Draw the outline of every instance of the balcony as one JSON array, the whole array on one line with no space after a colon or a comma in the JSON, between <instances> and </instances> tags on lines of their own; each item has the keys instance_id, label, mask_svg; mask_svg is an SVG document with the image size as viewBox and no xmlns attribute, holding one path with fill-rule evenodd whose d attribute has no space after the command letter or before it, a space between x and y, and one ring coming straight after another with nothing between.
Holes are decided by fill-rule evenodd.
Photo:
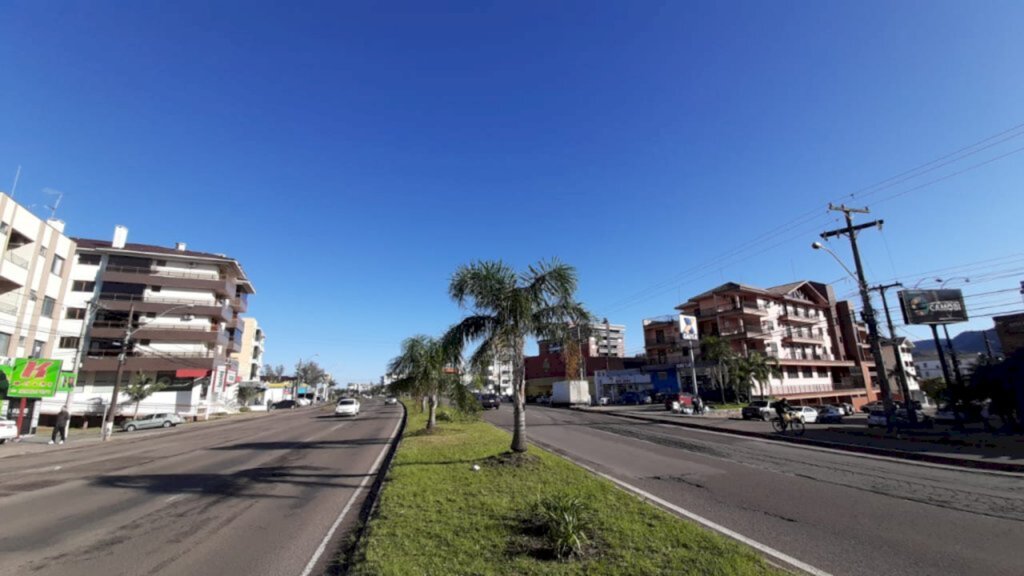
<instances>
[{"instance_id":1,"label":"balcony","mask_svg":"<svg viewBox=\"0 0 1024 576\"><path fill-rule=\"evenodd\" d=\"M227 334L210 326L195 326L185 325L177 326L170 324L147 325L146 323L136 323L132 326L135 331L133 337L134 341L143 340L149 340L167 342L209 343L216 344L227 344ZM96 322L92 325L91 336L95 338L123 338L126 326L124 322Z\"/></svg>"},{"instance_id":2,"label":"balcony","mask_svg":"<svg viewBox=\"0 0 1024 576\"><path fill-rule=\"evenodd\" d=\"M802 313L788 311L780 315L780 320L791 323L807 325L814 325L824 320L824 316L820 315L809 315Z\"/></svg>"},{"instance_id":3,"label":"balcony","mask_svg":"<svg viewBox=\"0 0 1024 576\"><path fill-rule=\"evenodd\" d=\"M824 342L824 337L810 332L805 332L787 331L783 338L783 342L795 343L820 344Z\"/></svg>"},{"instance_id":4,"label":"balcony","mask_svg":"<svg viewBox=\"0 0 1024 576\"><path fill-rule=\"evenodd\" d=\"M748 315L762 317L767 315L768 311L766 307L748 303L743 303L738 305L728 305L705 309L700 309L695 312L695 315L700 318L708 318L720 315L724 316L729 315Z\"/></svg>"},{"instance_id":5,"label":"balcony","mask_svg":"<svg viewBox=\"0 0 1024 576\"><path fill-rule=\"evenodd\" d=\"M247 310L247 294L240 294L231 299L231 305L235 313L238 314L245 313Z\"/></svg>"},{"instance_id":6,"label":"balcony","mask_svg":"<svg viewBox=\"0 0 1024 576\"><path fill-rule=\"evenodd\" d=\"M0 290L7 292L25 286L28 280L28 267L29 263L23 258L8 250L4 254L0 266Z\"/></svg>"},{"instance_id":7,"label":"balcony","mask_svg":"<svg viewBox=\"0 0 1024 576\"><path fill-rule=\"evenodd\" d=\"M235 281L228 279L214 276L208 273L156 270L152 268L117 265L109 265L103 275L103 281L108 282L116 282L134 284L142 284L172 288L197 289L210 290L222 296L233 296L235 292Z\"/></svg>"},{"instance_id":8,"label":"balcony","mask_svg":"<svg viewBox=\"0 0 1024 576\"><path fill-rule=\"evenodd\" d=\"M720 334L724 338L728 339L735 338L765 338L770 334L762 326L758 325L755 326L723 327Z\"/></svg>"},{"instance_id":9,"label":"balcony","mask_svg":"<svg viewBox=\"0 0 1024 576\"><path fill-rule=\"evenodd\" d=\"M183 367L211 370L218 360L212 352L202 353L178 353L170 354L162 352L158 354L150 351L138 351L137 354L128 357L125 362L125 371L173 371ZM83 362L82 371L99 371L112 372L117 370L118 360L118 353L115 349L111 351L90 351Z\"/></svg>"},{"instance_id":10,"label":"balcony","mask_svg":"<svg viewBox=\"0 0 1024 576\"><path fill-rule=\"evenodd\" d=\"M162 313L176 306L193 305L187 312L194 315L204 317L208 316L224 321L230 321L234 316L230 310L226 300L222 300L217 303L206 302L184 299L152 297L145 297L141 295L125 294L108 294L100 294L100 302L106 308L117 311L127 311L134 305L135 312L146 313ZM186 310L182 308L182 314Z\"/></svg>"}]
</instances>

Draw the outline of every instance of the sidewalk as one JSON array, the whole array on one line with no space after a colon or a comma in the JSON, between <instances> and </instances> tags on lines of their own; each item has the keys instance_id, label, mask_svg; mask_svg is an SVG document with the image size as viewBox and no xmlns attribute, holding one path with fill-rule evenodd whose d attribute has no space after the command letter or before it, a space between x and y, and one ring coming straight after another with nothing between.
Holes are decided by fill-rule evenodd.
<instances>
[{"instance_id":1,"label":"sidewalk","mask_svg":"<svg viewBox=\"0 0 1024 576\"><path fill-rule=\"evenodd\" d=\"M892 457L972 468L1018 472L1024 472L1024 436L1018 435L1007 436L979 431L957 432L938 424L934 430L913 430L887 435L884 429L868 429L863 416L849 417L850 423L838 424L808 424L805 434L801 437L773 433L768 423L760 421L744 421L738 418L714 416L689 416L673 414L658 406L609 406L579 408L585 411L603 413L622 417L773 440Z\"/></svg>"},{"instance_id":2,"label":"sidewalk","mask_svg":"<svg viewBox=\"0 0 1024 576\"><path fill-rule=\"evenodd\" d=\"M67 440L63 445L49 445L52 431L51 427L39 426L35 435L23 437L17 440L10 440L0 447L0 459L21 455L48 451L73 449L100 444L100 427L92 427L84 430L80 428L70 427ZM220 423L236 422L256 417L263 417L269 415L265 410L221 416L215 416L205 420L181 424L177 429L191 430L197 427L213 425ZM143 440L151 436L164 434L170 430L159 429L145 430L129 433L116 429L110 441Z\"/></svg>"}]
</instances>

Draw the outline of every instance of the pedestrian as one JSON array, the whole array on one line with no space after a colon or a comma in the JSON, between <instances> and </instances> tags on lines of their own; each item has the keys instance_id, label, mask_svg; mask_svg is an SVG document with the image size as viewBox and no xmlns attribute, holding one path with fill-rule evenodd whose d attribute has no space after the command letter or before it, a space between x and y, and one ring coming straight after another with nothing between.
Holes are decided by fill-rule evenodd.
<instances>
[{"instance_id":1,"label":"pedestrian","mask_svg":"<svg viewBox=\"0 0 1024 576\"><path fill-rule=\"evenodd\" d=\"M695 396L693 400L694 409L694 413L701 416L704 412L704 406L702 400L699 396Z\"/></svg>"},{"instance_id":2,"label":"pedestrian","mask_svg":"<svg viewBox=\"0 0 1024 576\"><path fill-rule=\"evenodd\" d=\"M49 444L57 443L63 445L66 438L65 431L66 427L70 418L70 415L66 407L62 407L56 418L55 426L54 426ZM59 442L57 442L58 433L60 438Z\"/></svg>"}]
</instances>

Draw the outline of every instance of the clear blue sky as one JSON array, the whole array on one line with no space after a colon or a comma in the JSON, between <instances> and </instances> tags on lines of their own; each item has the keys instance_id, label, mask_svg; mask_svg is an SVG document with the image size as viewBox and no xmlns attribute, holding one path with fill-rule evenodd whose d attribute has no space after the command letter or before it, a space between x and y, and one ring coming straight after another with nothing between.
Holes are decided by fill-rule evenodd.
<instances>
[{"instance_id":1,"label":"clear blue sky","mask_svg":"<svg viewBox=\"0 0 1024 576\"><path fill-rule=\"evenodd\" d=\"M1003 292L969 298L978 315L1023 308L1014 288L1024 276L1024 153L1020 127L994 146L871 194L848 195L1024 123L1022 2L469 2L463 3L305 2L287 6L246 2L12 2L1 6L0 189L9 189L18 165L23 167L16 198L43 213L48 189L64 192L60 213L72 235L109 239L116 224L128 225L131 241L169 245L181 240L198 250L228 253L242 262L259 291L249 310L268 331L268 360L288 365L314 354L341 382L376 379L404 336L439 333L460 317L446 295L447 280L457 264L499 257L519 267L554 255L579 268L581 299L598 315L626 325L629 351L642 348L641 318L666 314L688 297L728 280L766 286L803 278L834 281L841 296L854 287L831 257L808 248L819 232L836 224L824 208L831 199L869 206L887 227L861 235L870 282L961 274L974 277L967 293ZM829 244L849 263L847 244ZM991 326L983 317L967 327Z\"/></svg>"}]
</instances>

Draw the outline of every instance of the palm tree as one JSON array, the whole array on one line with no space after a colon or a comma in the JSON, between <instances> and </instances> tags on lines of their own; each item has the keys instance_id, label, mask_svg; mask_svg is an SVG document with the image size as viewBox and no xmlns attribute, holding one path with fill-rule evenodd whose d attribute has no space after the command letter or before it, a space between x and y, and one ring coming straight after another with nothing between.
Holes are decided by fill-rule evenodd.
<instances>
[{"instance_id":1,"label":"palm tree","mask_svg":"<svg viewBox=\"0 0 1024 576\"><path fill-rule=\"evenodd\" d=\"M764 355L754 350L745 357L739 359L737 363L737 384L750 396L749 392L756 385L762 397L766 387L770 387L771 378L780 375L779 362L773 357Z\"/></svg>"},{"instance_id":2,"label":"palm tree","mask_svg":"<svg viewBox=\"0 0 1024 576\"><path fill-rule=\"evenodd\" d=\"M389 362L388 372L398 378L390 384L392 391L399 393L408 393L428 400L429 412L427 429L433 429L436 424L436 411L439 395L447 391L453 391L458 382L458 377L451 368L457 365L457 356L447 349L442 341L425 335L417 335L403 341L400 354Z\"/></svg>"},{"instance_id":3,"label":"palm tree","mask_svg":"<svg viewBox=\"0 0 1024 576\"><path fill-rule=\"evenodd\" d=\"M720 390L722 403L725 404L726 400L725 395L725 389L729 380L729 367L732 366L735 360L735 355L727 342L718 336L710 335L701 339L700 343L702 351L702 357L716 364L712 371L712 377L716 387Z\"/></svg>"},{"instance_id":4,"label":"palm tree","mask_svg":"<svg viewBox=\"0 0 1024 576\"><path fill-rule=\"evenodd\" d=\"M138 413L141 401L149 397L154 393L163 389L162 385L153 382L153 379L138 371L130 384L125 387L124 393L128 398L130 402L135 402L135 410L133 415L133 419L137 418Z\"/></svg>"},{"instance_id":5,"label":"palm tree","mask_svg":"<svg viewBox=\"0 0 1024 576\"><path fill-rule=\"evenodd\" d=\"M450 297L461 307L470 309L470 315L449 329L444 341L459 355L466 344L476 341L481 343L470 359L471 366L479 364L481 358L500 350L510 350L513 368L514 410L514 423L511 449L516 452L527 451L525 412L525 380L523 356L527 337L558 339L572 326L588 323L591 315L574 299L577 283L576 268L553 260L530 266L525 272L517 274L515 270L501 261L479 261L461 267L454 273L449 286Z\"/></svg>"}]
</instances>

